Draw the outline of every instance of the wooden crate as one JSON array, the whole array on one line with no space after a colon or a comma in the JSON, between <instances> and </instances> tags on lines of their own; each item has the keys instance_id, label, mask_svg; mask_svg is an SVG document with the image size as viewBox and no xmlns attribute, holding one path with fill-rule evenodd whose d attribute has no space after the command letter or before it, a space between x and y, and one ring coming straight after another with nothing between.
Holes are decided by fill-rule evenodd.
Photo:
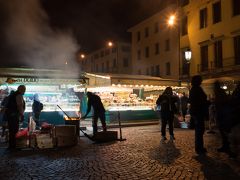
<instances>
[{"instance_id":1,"label":"wooden crate","mask_svg":"<svg viewBox=\"0 0 240 180\"><path fill-rule=\"evenodd\" d=\"M54 133L53 133L55 137L62 136L68 136L73 137L71 136L76 136L76 126L74 125L56 125L54 129Z\"/></svg>"}]
</instances>

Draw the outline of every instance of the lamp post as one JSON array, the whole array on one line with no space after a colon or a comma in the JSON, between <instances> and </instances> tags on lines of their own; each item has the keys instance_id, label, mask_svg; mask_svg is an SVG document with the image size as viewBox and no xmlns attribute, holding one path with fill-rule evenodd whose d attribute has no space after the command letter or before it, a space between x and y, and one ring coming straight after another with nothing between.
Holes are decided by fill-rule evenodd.
<instances>
[{"instance_id":1,"label":"lamp post","mask_svg":"<svg viewBox=\"0 0 240 180\"><path fill-rule=\"evenodd\" d=\"M190 49L187 49L184 53L186 61L187 61L188 67L188 88L189 90L190 76L190 62L192 57L192 53Z\"/></svg>"},{"instance_id":2,"label":"lamp post","mask_svg":"<svg viewBox=\"0 0 240 180\"><path fill-rule=\"evenodd\" d=\"M113 63L113 66L114 72L118 73L118 57L119 59L118 54L118 47L117 43L113 43L112 41L108 41L107 46L110 48L114 47L116 51L116 55L115 58L116 58Z\"/></svg>"},{"instance_id":3,"label":"lamp post","mask_svg":"<svg viewBox=\"0 0 240 180\"><path fill-rule=\"evenodd\" d=\"M181 49L180 44L180 27L179 16L179 12L177 15L178 18L177 19L175 15L170 15L167 22L168 24L168 26L173 27L175 26L177 29L177 41L178 45L177 45L178 50L177 54L178 58L178 69L179 67L178 72L179 70L178 75L179 76L178 79L180 84L180 78L181 80L180 76L181 72L181 66L180 68L181 62L180 64L181 60L180 53Z\"/></svg>"}]
</instances>

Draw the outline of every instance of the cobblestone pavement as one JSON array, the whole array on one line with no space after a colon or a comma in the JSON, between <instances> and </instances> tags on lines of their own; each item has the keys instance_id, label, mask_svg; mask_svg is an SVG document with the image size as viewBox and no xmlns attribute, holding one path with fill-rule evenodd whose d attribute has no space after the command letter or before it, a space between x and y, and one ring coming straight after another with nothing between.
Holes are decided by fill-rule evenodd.
<instances>
[{"instance_id":1,"label":"cobblestone pavement","mask_svg":"<svg viewBox=\"0 0 240 180\"><path fill-rule=\"evenodd\" d=\"M216 135L208 134L205 135L205 142L208 152L206 156L197 156L194 152L194 131L185 129L175 129L176 142L167 141L164 143L160 142L160 136L159 125L122 128L123 136L127 141L121 141L105 143L93 143L85 137L81 137L77 146L59 149L39 150L23 150L9 153L3 145L1 145L0 152L0 179L57 179L101 179L105 180L118 179L125 179L129 180L140 179L197 179L230 179L228 180L240 179L240 166L239 159L235 160L230 159L224 154L215 152L220 143Z\"/></svg>"}]
</instances>

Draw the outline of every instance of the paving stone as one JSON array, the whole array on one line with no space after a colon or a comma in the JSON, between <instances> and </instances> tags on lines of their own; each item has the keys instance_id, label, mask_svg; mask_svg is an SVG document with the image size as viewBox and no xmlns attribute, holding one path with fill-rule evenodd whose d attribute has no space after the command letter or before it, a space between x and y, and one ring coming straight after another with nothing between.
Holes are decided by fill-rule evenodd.
<instances>
[{"instance_id":1,"label":"paving stone","mask_svg":"<svg viewBox=\"0 0 240 180\"><path fill-rule=\"evenodd\" d=\"M130 127L122 128L123 136L128 140L100 144L92 142L84 137L81 137L77 146L67 148L29 151L24 150L12 153L6 152L6 145L0 143L0 179L67 179L101 179L105 180L120 179L172 179L222 179L240 179L240 165L239 161L230 161L226 155L216 152L216 149L221 143L218 135L205 135L204 138L208 152L206 157L197 157L194 151L194 130L175 129L176 141L172 142L168 141L160 144L161 134L159 130L159 125L150 125L152 126Z\"/></svg>"}]
</instances>

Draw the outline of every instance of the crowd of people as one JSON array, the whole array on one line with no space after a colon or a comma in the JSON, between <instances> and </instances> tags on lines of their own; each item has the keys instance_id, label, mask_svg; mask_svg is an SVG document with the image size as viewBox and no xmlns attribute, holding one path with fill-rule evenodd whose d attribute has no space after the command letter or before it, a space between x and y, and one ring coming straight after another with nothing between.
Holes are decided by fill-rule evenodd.
<instances>
[{"instance_id":1,"label":"crowd of people","mask_svg":"<svg viewBox=\"0 0 240 180\"><path fill-rule=\"evenodd\" d=\"M164 92L160 95L156 102L157 106L160 106L161 125L162 141L166 140L166 125L168 124L169 128L170 140L175 140L173 128L174 116L176 114L180 114L184 118L188 112L191 115L190 128L194 128L195 132L195 152L200 155L207 153L207 150L204 145L204 140L203 136L205 131L206 121L210 122L209 123L209 133L215 133L213 128L213 124L216 124L221 137L222 142L222 146L217 149L218 153L219 152L227 153L230 157L237 157L237 152L232 151L230 144L230 136L231 130L235 127L240 124L240 120L238 118L238 112L240 112L240 83L238 83L235 89L231 95L226 94L225 90L221 86L220 82L216 81L213 86L214 98L209 99L201 86L202 81L202 77L200 75L192 76L191 84L191 88L189 92L189 98L183 92L183 95L179 97L173 94L171 87L167 87Z\"/></svg>"},{"instance_id":2,"label":"crowd of people","mask_svg":"<svg viewBox=\"0 0 240 180\"><path fill-rule=\"evenodd\" d=\"M7 136L8 142L8 150L13 151L11 150L16 150L16 135L19 130L19 125L24 121L25 103L23 96L25 93L26 89L25 85L19 85L16 91L11 91L3 100L1 104L2 122L2 132L1 137L3 137L7 134L5 134L6 129L8 129L8 138ZM36 124L36 127L39 128L40 126L39 120L40 116L40 114L43 108L43 104L39 101L38 94L35 94L33 98L32 111L33 118Z\"/></svg>"}]
</instances>

